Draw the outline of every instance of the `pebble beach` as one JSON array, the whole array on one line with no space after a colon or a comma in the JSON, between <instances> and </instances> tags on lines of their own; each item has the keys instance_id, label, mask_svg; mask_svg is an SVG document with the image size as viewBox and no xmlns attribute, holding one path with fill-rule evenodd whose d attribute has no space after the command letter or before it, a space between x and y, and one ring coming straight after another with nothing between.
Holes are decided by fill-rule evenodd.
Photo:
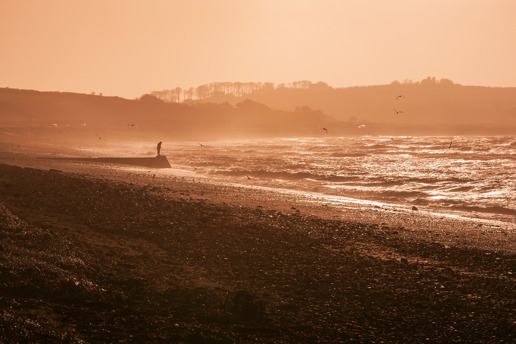
<instances>
[{"instance_id":1,"label":"pebble beach","mask_svg":"<svg viewBox=\"0 0 516 344\"><path fill-rule=\"evenodd\" d=\"M33 158L16 158L3 153L0 169L0 342L111 343L173 342L182 343L391 343L510 342L515 339L516 305L514 268L516 262L515 233L511 225L453 218L413 211L386 211L377 207L340 209L330 203L301 197L182 178L164 179L154 172L140 173L85 164L81 166Z\"/></svg>"}]
</instances>

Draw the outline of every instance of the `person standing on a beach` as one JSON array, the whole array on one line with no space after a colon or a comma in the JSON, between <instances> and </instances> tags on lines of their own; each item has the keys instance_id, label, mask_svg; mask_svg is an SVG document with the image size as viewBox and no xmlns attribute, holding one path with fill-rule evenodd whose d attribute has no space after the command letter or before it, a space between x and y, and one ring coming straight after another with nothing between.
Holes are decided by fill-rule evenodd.
<instances>
[{"instance_id":1,"label":"person standing on a beach","mask_svg":"<svg viewBox=\"0 0 516 344\"><path fill-rule=\"evenodd\" d=\"M160 152L162 143L161 140L157 145L157 155L158 157L160 156Z\"/></svg>"}]
</instances>

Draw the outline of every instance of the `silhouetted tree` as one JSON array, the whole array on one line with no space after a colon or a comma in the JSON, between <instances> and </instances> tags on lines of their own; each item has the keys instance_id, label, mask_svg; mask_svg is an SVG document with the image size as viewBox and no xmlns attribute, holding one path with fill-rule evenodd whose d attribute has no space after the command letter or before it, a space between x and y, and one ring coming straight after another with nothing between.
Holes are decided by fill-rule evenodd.
<instances>
[{"instance_id":1,"label":"silhouetted tree","mask_svg":"<svg viewBox=\"0 0 516 344\"><path fill-rule=\"evenodd\" d=\"M449 80L450 79L446 79L442 78L444 79L440 79L439 84L446 85L450 85L448 86L454 85L453 81Z\"/></svg>"},{"instance_id":2,"label":"silhouetted tree","mask_svg":"<svg viewBox=\"0 0 516 344\"><path fill-rule=\"evenodd\" d=\"M271 92L274 91L274 83L270 82L265 82L262 86L262 92L265 93Z\"/></svg>"},{"instance_id":3,"label":"silhouetted tree","mask_svg":"<svg viewBox=\"0 0 516 344\"><path fill-rule=\"evenodd\" d=\"M314 85L312 86L319 89L332 89L332 87L330 87L327 83L320 81L318 82Z\"/></svg>"},{"instance_id":4,"label":"silhouetted tree","mask_svg":"<svg viewBox=\"0 0 516 344\"><path fill-rule=\"evenodd\" d=\"M157 103L162 103L164 102L160 99L150 94L145 94L139 98L141 102L159 104Z\"/></svg>"},{"instance_id":5,"label":"silhouetted tree","mask_svg":"<svg viewBox=\"0 0 516 344\"><path fill-rule=\"evenodd\" d=\"M194 92L195 92L193 87L190 87L190 88L183 91L183 101L192 100L193 100Z\"/></svg>"},{"instance_id":6,"label":"silhouetted tree","mask_svg":"<svg viewBox=\"0 0 516 344\"><path fill-rule=\"evenodd\" d=\"M203 100L209 97L210 94L208 85L199 85L195 90L195 94L198 99Z\"/></svg>"},{"instance_id":7,"label":"silhouetted tree","mask_svg":"<svg viewBox=\"0 0 516 344\"><path fill-rule=\"evenodd\" d=\"M428 77L426 78L421 81L421 85L425 85L426 86L431 85L435 85L436 83L435 77Z\"/></svg>"}]
</instances>

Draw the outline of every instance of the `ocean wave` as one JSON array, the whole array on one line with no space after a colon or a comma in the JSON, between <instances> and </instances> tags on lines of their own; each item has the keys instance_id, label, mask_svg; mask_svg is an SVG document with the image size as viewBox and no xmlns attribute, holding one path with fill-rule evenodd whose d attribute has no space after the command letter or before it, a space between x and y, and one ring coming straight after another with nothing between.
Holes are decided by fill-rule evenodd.
<instances>
[{"instance_id":1,"label":"ocean wave","mask_svg":"<svg viewBox=\"0 0 516 344\"><path fill-rule=\"evenodd\" d=\"M368 153L334 153L329 156L334 157L339 157L343 158L350 157L348 158L357 157L365 157L369 155Z\"/></svg>"},{"instance_id":2,"label":"ocean wave","mask_svg":"<svg viewBox=\"0 0 516 344\"><path fill-rule=\"evenodd\" d=\"M397 137L393 140L389 137L335 138L309 138L290 140L277 139L240 141L236 144L227 143L213 144L208 148L195 145L185 150L178 149L169 155L171 163L192 168L220 179L233 179L261 185L277 185L279 180L284 180L284 187L302 190L337 193L342 196L356 195L373 200L387 199L407 204L417 204L446 209L477 211L480 217L482 213L496 213L503 217L511 216L516 211L507 206L516 204L516 180L514 173L516 154L516 136L504 137ZM252 178L248 182L246 176Z\"/></svg>"},{"instance_id":3,"label":"ocean wave","mask_svg":"<svg viewBox=\"0 0 516 344\"><path fill-rule=\"evenodd\" d=\"M393 146L394 145L389 145L378 143L376 144L370 144L366 146L369 149L382 149L387 148L391 149Z\"/></svg>"},{"instance_id":4,"label":"ocean wave","mask_svg":"<svg viewBox=\"0 0 516 344\"><path fill-rule=\"evenodd\" d=\"M416 177L406 178L405 182L415 183L430 184L435 184L443 182L443 180L438 178L428 178Z\"/></svg>"},{"instance_id":5,"label":"ocean wave","mask_svg":"<svg viewBox=\"0 0 516 344\"><path fill-rule=\"evenodd\" d=\"M402 185L406 184L406 180L393 180L373 181L369 181L367 180L354 178L354 180L357 180L357 182L352 184L357 186L376 187L389 187Z\"/></svg>"},{"instance_id":6,"label":"ocean wave","mask_svg":"<svg viewBox=\"0 0 516 344\"><path fill-rule=\"evenodd\" d=\"M360 177L352 176L339 176L334 175L330 176L319 176L319 178L318 179L323 181L330 182L337 182L335 183L342 182L346 182L353 181L359 179L360 179Z\"/></svg>"},{"instance_id":7,"label":"ocean wave","mask_svg":"<svg viewBox=\"0 0 516 344\"><path fill-rule=\"evenodd\" d=\"M353 181L359 179L359 177L355 176L322 175L314 173L306 172L297 172L277 171L255 170L219 170L217 171L213 171L212 174L239 177L249 176L255 178L274 179L297 180L309 180L331 182L337 183L342 182L346 182Z\"/></svg>"},{"instance_id":8,"label":"ocean wave","mask_svg":"<svg viewBox=\"0 0 516 344\"><path fill-rule=\"evenodd\" d=\"M474 187L470 186L458 186L460 187L456 187L448 189L449 192L465 192L470 191L475 189Z\"/></svg>"},{"instance_id":9,"label":"ocean wave","mask_svg":"<svg viewBox=\"0 0 516 344\"><path fill-rule=\"evenodd\" d=\"M511 209L500 206L488 206L484 207L474 206L465 205L455 206L452 205L451 208L455 210L465 211L472 212L478 212L489 213L507 215L512 215L516 216L516 211L515 209Z\"/></svg>"},{"instance_id":10,"label":"ocean wave","mask_svg":"<svg viewBox=\"0 0 516 344\"><path fill-rule=\"evenodd\" d=\"M415 191L417 190L411 191L387 190L386 190L381 192L381 197L394 198L410 198L417 197L420 199L424 199L424 197L430 196L426 193L421 191Z\"/></svg>"},{"instance_id":11,"label":"ocean wave","mask_svg":"<svg viewBox=\"0 0 516 344\"><path fill-rule=\"evenodd\" d=\"M281 172L258 170L259 171L245 170L241 170L219 171L221 170L212 172L214 174L229 176L250 176L256 178L281 179L290 179L292 180L305 179L309 178L314 179L319 176L308 172Z\"/></svg>"}]
</instances>

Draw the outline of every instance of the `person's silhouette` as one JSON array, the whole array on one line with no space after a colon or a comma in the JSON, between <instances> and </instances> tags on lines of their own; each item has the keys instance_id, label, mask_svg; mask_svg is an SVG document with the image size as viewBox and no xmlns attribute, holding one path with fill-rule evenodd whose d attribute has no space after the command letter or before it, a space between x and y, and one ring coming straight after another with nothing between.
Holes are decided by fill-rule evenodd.
<instances>
[{"instance_id":1,"label":"person's silhouette","mask_svg":"<svg viewBox=\"0 0 516 344\"><path fill-rule=\"evenodd\" d=\"M162 143L161 140L157 145L157 155L158 157L160 156L160 152Z\"/></svg>"}]
</instances>

